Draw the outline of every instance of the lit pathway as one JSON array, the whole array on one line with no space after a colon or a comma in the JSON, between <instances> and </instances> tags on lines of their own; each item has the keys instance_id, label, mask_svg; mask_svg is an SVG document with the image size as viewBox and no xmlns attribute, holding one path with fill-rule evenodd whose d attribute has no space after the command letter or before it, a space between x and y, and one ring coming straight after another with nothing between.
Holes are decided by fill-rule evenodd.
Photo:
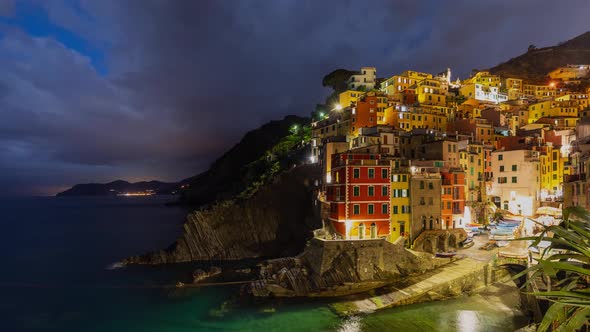
<instances>
[{"instance_id":1,"label":"lit pathway","mask_svg":"<svg viewBox=\"0 0 590 332\"><path fill-rule=\"evenodd\" d=\"M467 276L478 272L483 274L483 267L488 263L468 258L463 258L438 269L427 273L421 276L410 278L412 283L407 287L400 289L394 287L390 287L391 291L384 294L358 300L347 301L336 303L332 305L335 310L341 313L347 314L354 313L369 313L378 309L411 303L415 299L439 287L454 281L458 281Z\"/></svg>"}]
</instances>

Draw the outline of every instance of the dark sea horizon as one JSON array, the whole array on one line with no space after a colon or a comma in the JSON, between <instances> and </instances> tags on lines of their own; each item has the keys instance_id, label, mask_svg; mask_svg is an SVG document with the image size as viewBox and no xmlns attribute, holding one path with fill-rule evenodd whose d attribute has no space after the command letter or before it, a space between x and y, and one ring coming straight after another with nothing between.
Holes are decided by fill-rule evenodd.
<instances>
[{"instance_id":1,"label":"dark sea horizon","mask_svg":"<svg viewBox=\"0 0 590 332\"><path fill-rule=\"evenodd\" d=\"M525 317L507 317L510 304L500 305L481 295L385 310L366 316L343 318L331 312L326 301L251 301L240 300L238 296L240 286L221 286L192 289L163 288L187 277L200 264L184 264L160 266L138 266L113 269L113 264L128 256L165 248L180 235L187 209L177 206L165 206L174 198L165 196L144 197L57 197L1 198L0 281L0 331L293 331L512 331L526 321ZM514 297L518 290L507 288L502 296Z\"/></svg>"}]
</instances>

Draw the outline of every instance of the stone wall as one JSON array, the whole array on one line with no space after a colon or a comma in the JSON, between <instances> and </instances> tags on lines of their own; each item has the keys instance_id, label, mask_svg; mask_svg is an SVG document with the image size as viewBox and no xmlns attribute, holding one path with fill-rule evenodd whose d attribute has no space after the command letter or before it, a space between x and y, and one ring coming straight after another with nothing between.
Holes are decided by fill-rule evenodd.
<instances>
[{"instance_id":1,"label":"stone wall","mask_svg":"<svg viewBox=\"0 0 590 332\"><path fill-rule=\"evenodd\" d=\"M455 251L458 247L459 244L467 239L467 234L463 228L457 228L459 229L437 230L431 230L423 231L414 242L413 249L419 251L431 253Z\"/></svg>"}]
</instances>

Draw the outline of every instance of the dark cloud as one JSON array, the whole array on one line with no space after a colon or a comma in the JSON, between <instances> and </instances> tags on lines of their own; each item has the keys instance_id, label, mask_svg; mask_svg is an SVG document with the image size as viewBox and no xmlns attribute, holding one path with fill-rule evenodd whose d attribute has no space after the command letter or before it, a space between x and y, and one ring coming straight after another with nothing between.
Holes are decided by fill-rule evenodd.
<instances>
[{"instance_id":1,"label":"dark cloud","mask_svg":"<svg viewBox=\"0 0 590 332\"><path fill-rule=\"evenodd\" d=\"M10 17L14 15L15 7L15 1L13 0L0 0L0 17Z\"/></svg>"},{"instance_id":2,"label":"dark cloud","mask_svg":"<svg viewBox=\"0 0 590 332\"><path fill-rule=\"evenodd\" d=\"M363 65L375 65L382 77L410 68L434 72L450 67L463 77L472 69L490 66L521 53L529 44L548 45L567 39L589 29L585 15L590 8L588 1L572 1L567 7L555 1L315 1L155 1L147 0L111 1L59 1L37 2L45 9L51 22L75 34L103 53L107 74L97 72L91 57L82 51L66 47L53 36L34 37L16 28L1 27L0 36L0 183L16 192L44 192L78 182L105 181L120 177L132 180L147 178L178 179L199 172L248 130L270 120L289 114L307 115L328 93L321 86L321 76L339 67L355 69ZM0 0L0 15L7 2Z\"/></svg>"}]
</instances>

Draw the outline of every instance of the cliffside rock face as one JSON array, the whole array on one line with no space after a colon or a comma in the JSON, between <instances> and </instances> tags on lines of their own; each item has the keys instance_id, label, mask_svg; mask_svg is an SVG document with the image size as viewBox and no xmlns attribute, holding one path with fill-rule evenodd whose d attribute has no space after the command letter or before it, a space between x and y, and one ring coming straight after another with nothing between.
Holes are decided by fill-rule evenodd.
<instances>
[{"instance_id":1,"label":"cliffside rock face","mask_svg":"<svg viewBox=\"0 0 590 332\"><path fill-rule=\"evenodd\" d=\"M532 50L489 69L492 73L506 77L518 77L533 80L545 80L549 72L561 66L565 66L569 64L586 64L590 62L590 31L579 36L555 46L541 48Z\"/></svg>"},{"instance_id":2,"label":"cliffside rock face","mask_svg":"<svg viewBox=\"0 0 590 332\"><path fill-rule=\"evenodd\" d=\"M261 257L274 257L294 254L302 250L307 238L311 237L313 229L321 227L319 215L319 204L315 203L317 192L315 182L321 175L321 169L313 165L304 165L284 172L273 179L271 183L264 186L250 199L242 201L227 201L213 206L207 209L189 214L184 225L184 232L176 242L167 249L139 256L134 256L123 260L124 264L157 264L199 261L224 260L236 260Z\"/></svg>"},{"instance_id":3,"label":"cliffside rock face","mask_svg":"<svg viewBox=\"0 0 590 332\"><path fill-rule=\"evenodd\" d=\"M392 243L382 240L323 240L314 238L309 243L304 252L296 257L285 258L270 260L262 264L259 280L252 283L250 289L255 296L340 296L380 286L389 281L415 274L423 273L448 262L448 260L435 258L428 254L415 252L405 249L403 240Z\"/></svg>"}]
</instances>

